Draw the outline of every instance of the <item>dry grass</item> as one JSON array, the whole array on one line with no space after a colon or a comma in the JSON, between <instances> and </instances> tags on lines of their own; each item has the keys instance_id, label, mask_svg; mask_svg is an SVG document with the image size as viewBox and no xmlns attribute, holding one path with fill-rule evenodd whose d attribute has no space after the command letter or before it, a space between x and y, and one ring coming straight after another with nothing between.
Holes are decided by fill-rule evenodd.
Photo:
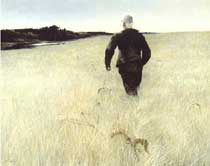
<instances>
[{"instance_id":1,"label":"dry grass","mask_svg":"<svg viewBox=\"0 0 210 166\"><path fill-rule=\"evenodd\" d=\"M40 47L39 48L8 51L3 51L1 57L2 88L1 93L1 148L2 166L59 166L86 165L93 166L98 165L103 166L133 166L137 165L154 166L161 165L184 166L188 165L197 166L210 166L210 54L210 32L205 33L189 33L159 34L146 36L152 50L152 58L143 70L143 81L139 93L139 98L135 98L126 96L120 78L115 67L116 55L113 61L112 71L108 74L104 68L104 49L110 37L98 37L69 42L64 45Z\"/></svg>"}]
</instances>

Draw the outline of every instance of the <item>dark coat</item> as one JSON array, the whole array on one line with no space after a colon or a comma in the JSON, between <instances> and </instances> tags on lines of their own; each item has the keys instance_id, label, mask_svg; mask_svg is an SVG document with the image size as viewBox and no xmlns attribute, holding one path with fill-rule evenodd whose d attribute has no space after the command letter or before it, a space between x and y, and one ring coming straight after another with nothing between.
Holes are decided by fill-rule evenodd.
<instances>
[{"instance_id":1,"label":"dark coat","mask_svg":"<svg viewBox=\"0 0 210 166\"><path fill-rule=\"evenodd\" d=\"M114 54L115 48L118 47L119 51L118 59L117 61L117 65L115 66L119 67L121 65L129 63L138 61L142 66L146 64L150 58L151 56L151 52L149 47L144 37L138 30L132 29L127 29L125 30L124 30L120 33L113 35L106 49L105 54L105 63L106 67L110 67L111 60Z\"/></svg>"}]
</instances>

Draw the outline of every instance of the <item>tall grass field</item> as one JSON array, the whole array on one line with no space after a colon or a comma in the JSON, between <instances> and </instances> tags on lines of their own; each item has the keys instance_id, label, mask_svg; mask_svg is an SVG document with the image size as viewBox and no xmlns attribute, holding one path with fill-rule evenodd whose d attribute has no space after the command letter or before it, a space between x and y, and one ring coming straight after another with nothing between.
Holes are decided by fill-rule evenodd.
<instances>
[{"instance_id":1,"label":"tall grass field","mask_svg":"<svg viewBox=\"0 0 210 166\"><path fill-rule=\"evenodd\" d=\"M112 71L106 72L104 62L104 54L106 46L112 36L101 36L72 41L60 45L44 46L28 49L1 51L1 89L0 94L1 114L1 166L210 166L210 32L193 32L191 33L175 33L149 34L145 35L152 52L152 57L143 70L143 76L138 97L130 97L125 94L121 79L115 66L117 57L117 49L112 61Z\"/></svg>"}]
</instances>

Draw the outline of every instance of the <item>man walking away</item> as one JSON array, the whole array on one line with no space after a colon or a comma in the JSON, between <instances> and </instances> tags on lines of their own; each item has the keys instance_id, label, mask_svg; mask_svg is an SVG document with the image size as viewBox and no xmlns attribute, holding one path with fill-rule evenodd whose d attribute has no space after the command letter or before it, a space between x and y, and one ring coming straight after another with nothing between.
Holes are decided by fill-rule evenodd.
<instances>
[{"instance_id":1,"label":"man walking away","mask_svg":"<svg viewBox=\"0 0 210 166\"><path fill-rule=\"evenodd\" d=\"M123 31L112 36L112 37L106 49L105 54L105 62L106 70L109 71L111 70L110 64L116 47L118 47L119 51L119 53L117 63L116 67L117 66L122 79L125 90L127 94L132 96L136 96L138 95L137 90L141 82L142 76L142 72L143 66L147 63L151 56L151 52L149 47L143 35L137 30L132 28L133 24L133 20L132 16L128 15L126 16L125 16L122 22L123 22L123 26L124 30Z\"/></svg>"}]
</instances>

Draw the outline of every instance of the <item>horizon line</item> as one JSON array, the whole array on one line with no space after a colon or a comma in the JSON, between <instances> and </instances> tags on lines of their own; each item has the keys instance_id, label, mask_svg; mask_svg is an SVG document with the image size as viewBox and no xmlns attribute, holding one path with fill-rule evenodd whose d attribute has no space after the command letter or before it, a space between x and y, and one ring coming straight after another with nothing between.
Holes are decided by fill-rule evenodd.
<instances>
[{"instance_id":1,"label":"horizon line","mask_svg":"<svg viewBox=\"0 0 210 166\"><path fill-rule=\"evenodd\" d=\"M144 33L159 33L157 34L164 33L183 33L198 32L210 32L210 29L206 30L185 30L181 31L183 30L171 31L140 31L139 29L139 32ZM95 30L91 31L93 30L83 31L84 30L80 31L72 30L65 28L60 27L56 25L58 27L61 29L67 29L65 30L70 31L78 33L87 32L85 33L91 32L89 33L94 32L100 32L109 33L113 34L118 32L114 32L99 30ZM48 27L53 26L55 25L46 26L48 25L44 26L38 27L35 28L33 27L23 28L2 28L0 27L1 32L3 30L15 30L30 29L40 29L44 27ZM123 30L122 28L121 30L117 31L119 32ZM133 28L133 29L137 29L138 30L137 28Z\"/></svg>"}]
</instances>

